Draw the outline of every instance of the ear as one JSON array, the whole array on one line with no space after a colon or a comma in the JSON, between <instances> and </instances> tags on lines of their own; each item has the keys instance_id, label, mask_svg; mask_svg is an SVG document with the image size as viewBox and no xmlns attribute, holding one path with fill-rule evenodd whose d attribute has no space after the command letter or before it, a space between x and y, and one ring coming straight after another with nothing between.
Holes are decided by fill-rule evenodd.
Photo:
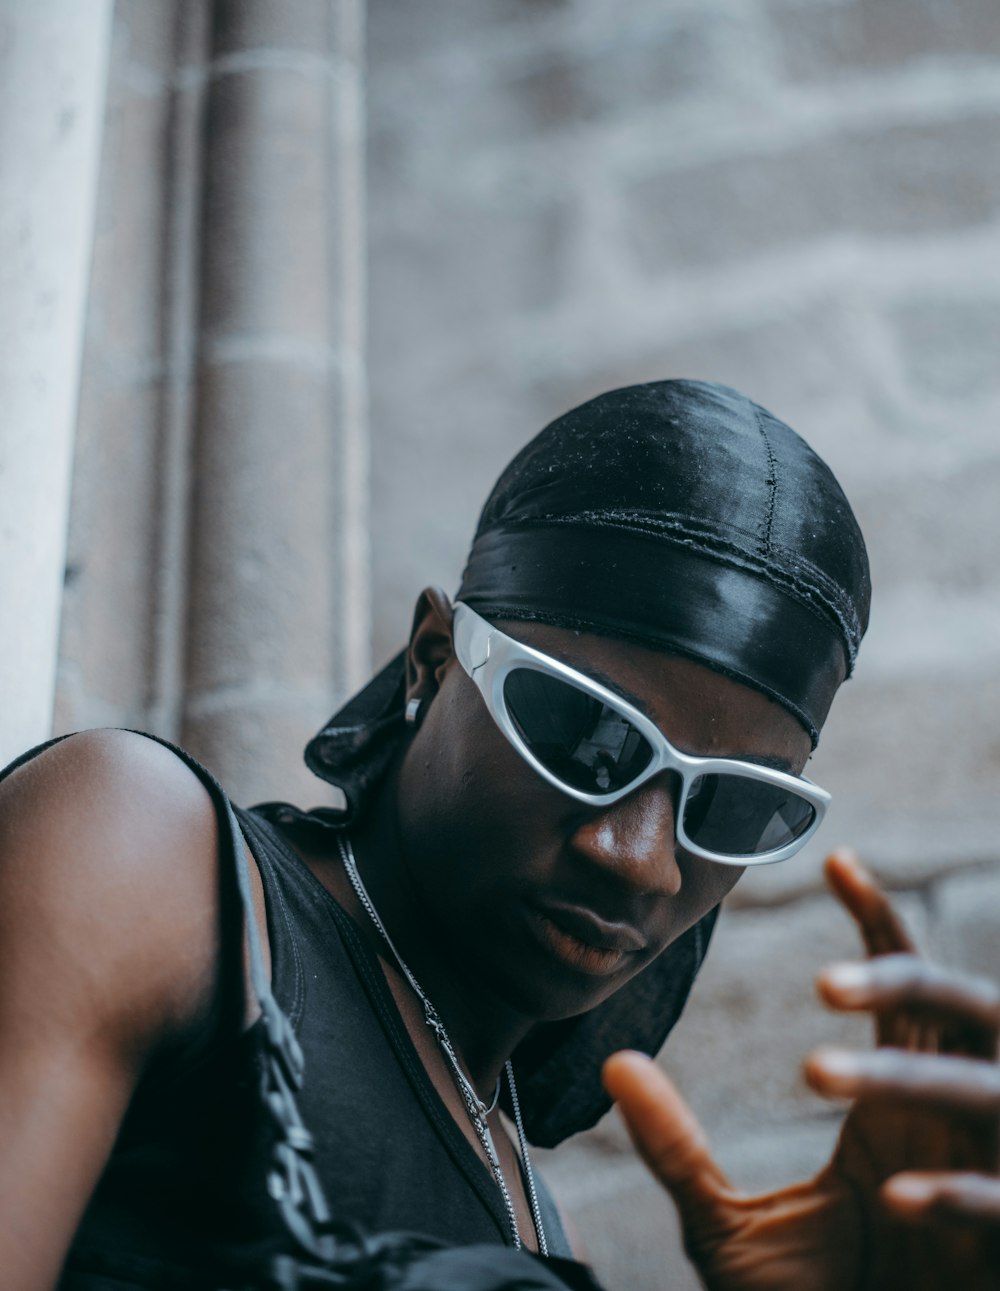
<instances>
[{"instance_id":1,"label":"ear","mask_svg":"<svg viewBox=\"0 0 1000 1291\"><path fill-rule=\"evenodd\" d=\"M454 657L452 642L453 609L449 599L441 589L431 587L422 592L416 604L406 662L406 702L416 699L426 703L436 694L444 668Z\"/></svg>"}]
</instances>

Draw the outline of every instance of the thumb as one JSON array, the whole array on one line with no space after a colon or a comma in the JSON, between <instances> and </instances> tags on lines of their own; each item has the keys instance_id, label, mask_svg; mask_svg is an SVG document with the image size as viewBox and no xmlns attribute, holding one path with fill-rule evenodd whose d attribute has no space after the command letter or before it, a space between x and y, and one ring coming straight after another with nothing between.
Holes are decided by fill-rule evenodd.
<instances>
[{"instance_id":1,"label":"thumb","mask_svg":"<svg viewBox=\"0 0 1000 1291\"><path fill-rule=\"evenodd\" d=\"M686 1229L698 1230L722 1220L720 1204L734 1196L728 1180L711 1156L707 1139L695 1116L670 1080L650 1058L638 1052L622 1051L611 1056L604 1064L602 1075L606 1090L619 1105L636 1148L651 1171L673 1198Z\"/></svg>"}]
</instances>

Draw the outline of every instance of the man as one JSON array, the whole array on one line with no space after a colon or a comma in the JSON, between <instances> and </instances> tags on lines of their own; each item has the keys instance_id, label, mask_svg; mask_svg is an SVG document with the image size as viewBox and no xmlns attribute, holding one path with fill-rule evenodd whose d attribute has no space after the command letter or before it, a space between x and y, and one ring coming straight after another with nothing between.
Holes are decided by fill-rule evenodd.
<instances>
[{"instance_id":1,"label":"man","mask_svg":"<svg viewBox=\"0 0 1000 1291\"><path fill-rule=\"evenodd\" d=\"M664 382L612 392L558 419L511 462L486 504L455 606L433 589L420 596L409 646L308 747L309 765L345 790L345 810L304 814L282 803L239 815L247 852L216 788L167 749L127 732L86 733L31 758L0 786L0 1090L4 1091L4 1285L31 1291L61 1282L67 1288L232 1286L283 1246L322 1261L332 1254L325 1209L374 1233L407 1229L447 1243L570 1254L555 1207L531 1170L526 1141L551 1144L592 1123L608 1106L599 1075L608 1056L626 1046L655 1053L677 1016L705 951L718 905L746 865L790 858L819 825L828 796L800 774L868 621L868 561L851 510L828 470L789 428L732 390L695 382ZM737 1198L718 1173L680 1100L635 1056L613 1059L605 1074L647 1158L680 1205L692 1258L717 1289L909 1285L961 1257L970 1279L990 1277L989 1224L970 1244L937 1238L930 1255L882 1209L878 1189L906 1167L977 1169L975 1187L993 1188L996 1108L983 1097L975 1135L954 1109L992 1066L891 1053L882 1073L816 1056L811 1079L826 1092L861 1095L835 1159L818 1181L762 1199ZM848 859L830 875L880 963L859 980L827 980L830 1002L875 1013L885 1039L989 1057L998 1031L996 997L917 965L883 898ZM917 1097L889 1117L872 1115L871 1091ZM889 1185L896 1210L918 1208L912 1176ZM241 966L241 899L252 916ZM517 1127L517 1148L498 1117L503 1108Z\"/></svg>"}]
</instances>

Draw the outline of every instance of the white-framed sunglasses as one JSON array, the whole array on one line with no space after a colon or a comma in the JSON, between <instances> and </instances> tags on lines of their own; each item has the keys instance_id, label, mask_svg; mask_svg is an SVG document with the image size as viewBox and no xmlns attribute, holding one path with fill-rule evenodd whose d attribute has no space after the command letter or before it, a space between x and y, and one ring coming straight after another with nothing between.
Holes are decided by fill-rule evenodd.
<instances>
[{"instance_id":1,"label":"white-framed sunglasses","mask_svg":"<svg viewBox=\"0 0 1000 1291\"><path fill-rule=\"evenodd\" d=\"M782 861L796 853L818 828L831 796L809 780L745 760L688 755L676 749L649 718L617 694L577 670L506 635L461 601L454 608L453 641L457 660L479 690L494 722L527 763L550 784L581 803L600 808L613 804L662 771L673 771L680 785L675 805L677 843L688 854L715 862L743 866Z\"/></svg>"}]
</instances>

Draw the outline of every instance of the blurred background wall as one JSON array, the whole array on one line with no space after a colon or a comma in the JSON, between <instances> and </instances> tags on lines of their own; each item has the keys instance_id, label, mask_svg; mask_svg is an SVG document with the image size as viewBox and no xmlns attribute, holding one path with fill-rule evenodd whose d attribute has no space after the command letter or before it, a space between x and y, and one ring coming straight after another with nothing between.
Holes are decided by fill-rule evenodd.
<instances>
[{"instance_id":1,"label":"blurred background wall","mask_svg":"<svg viewBox=\"0 0 1000 1291\"><path fill-rule=\"evenodd\" d=\"M296 771L299 744L367 670L402 644L416 594L429 581L454 590L480 503L505 460L538 428L576 402L621 383L685 375L729 382L771 408L807 436L839 475L869 537L875 588L873 620L856 675L839 698L809 772L836 795L822 844L792 863L746 877L724 912L711 957L663 1060L706 1122L724 1164L747 1186L784 1182L820 1166L837 1132L837 1116L801 1088L800 1059L820 1039L863 1040L863 1031L821 1013L811 979L826 961L855 953L853 930L821 889L821 846L850 841L895 890L921 944L951 961L1000 975L1000 561L1000 8L988 0L368 0L366 84L362 83L363 0L115 0L105 48L93 52L87 103L105 114L86 323L74 333L82 367L69 530L55 492L37 505L68 550L45 567L65 585L56 691L29 634L17 638L36 666L3 674L11 704L25 677L56 706L56 730L106 722L143 725L179 737L223 775L237 797L322 795ZM614 1116L545 1163L611 1289L689 1288L668 1209L629 1152ZM12 424L0 430L0 538L25 551L24 519L12 525ZM10 23L25 7L4 0L0 73L22 58ZM19 321L7 300L3 374L16 370ZM86 212L86 185L65 189L64 218ZM15 227L3 224L5 272L19 253ZM73 16L71 0L44 0L29 11ZM51 77L49 153L61 136ZM5 575L30 590L23 555ZM363 343L365 242L370 324ZM367 112L367 213L361 196Z\"/></svg>"}]
</instances>

